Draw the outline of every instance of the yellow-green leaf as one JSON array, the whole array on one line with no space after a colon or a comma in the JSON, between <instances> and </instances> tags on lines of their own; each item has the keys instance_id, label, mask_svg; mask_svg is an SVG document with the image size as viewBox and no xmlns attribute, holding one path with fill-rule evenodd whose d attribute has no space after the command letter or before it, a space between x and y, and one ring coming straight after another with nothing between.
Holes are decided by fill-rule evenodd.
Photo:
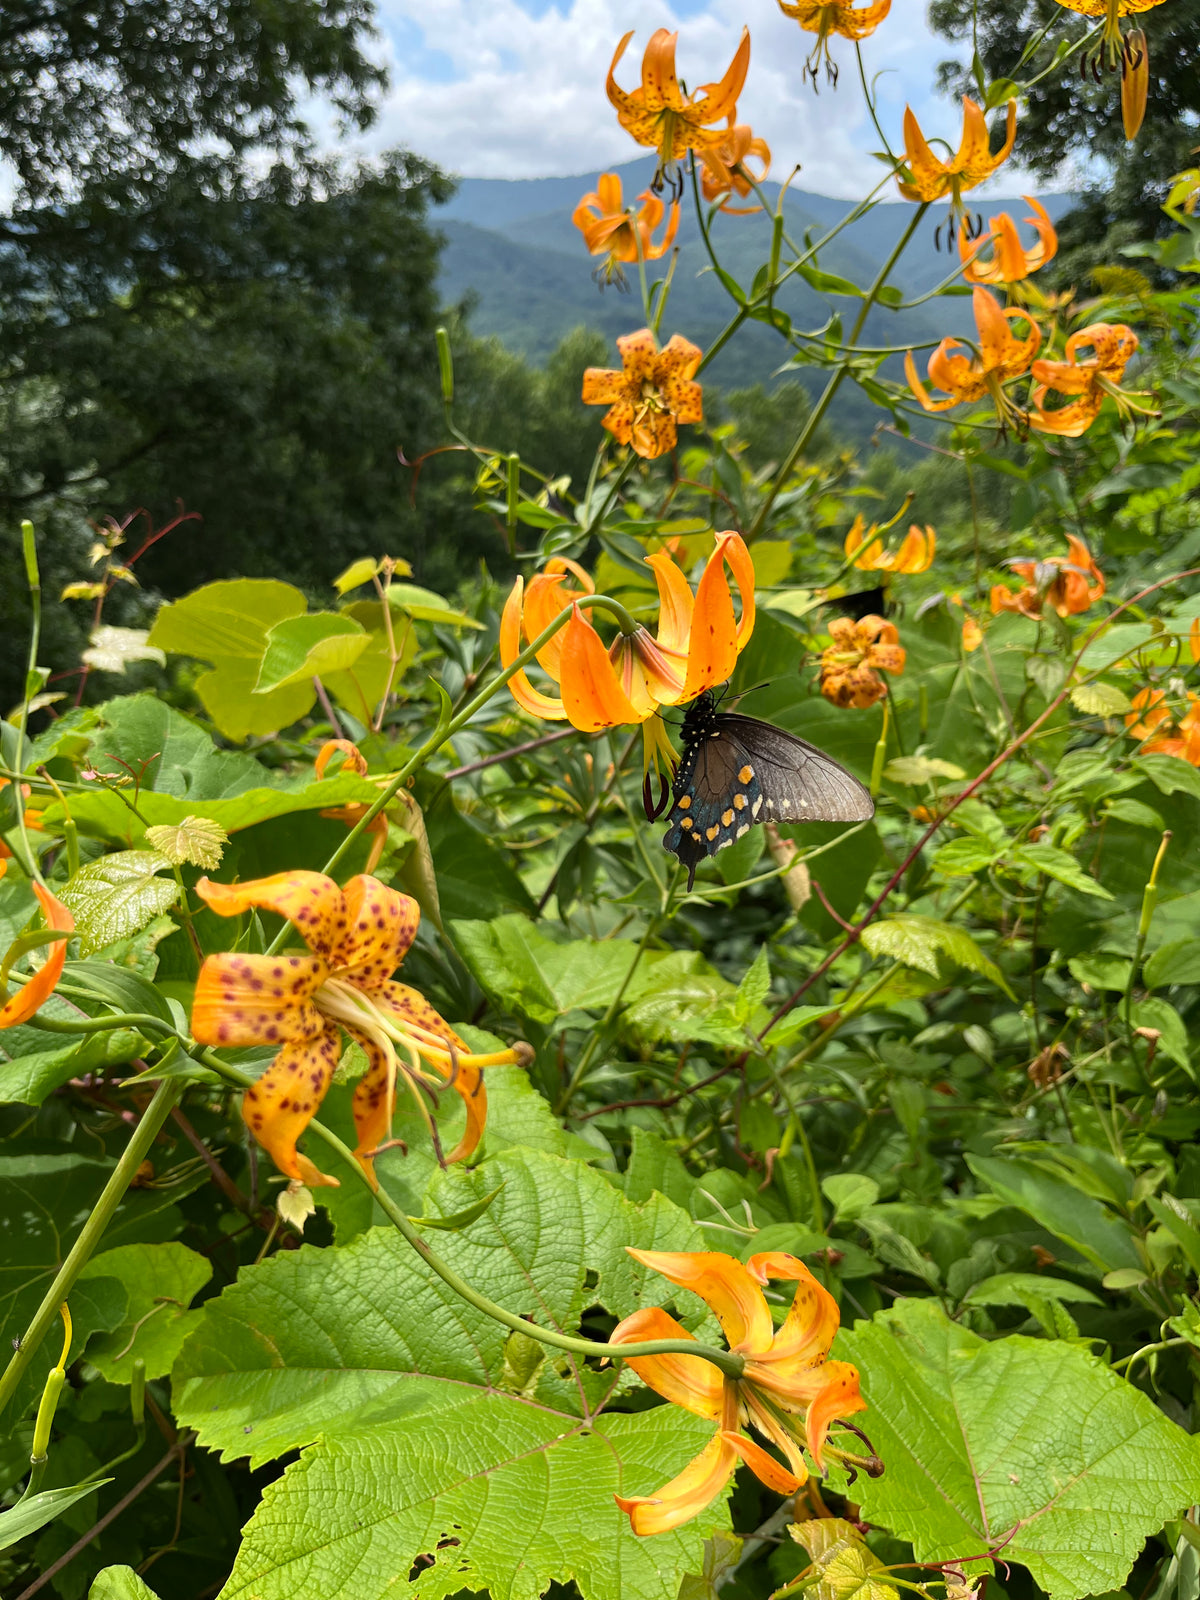
<instances>
[{"instance_id":1,"label":"yellow-green leaf","mask_svg":"<svg viewBox=\"0 0 1200 1600\"><path fill-rule=\"evenodd\" d=\"M173 865L192 864L210 871L219 865L228 836L220 824L211 819L189 814L176 824L163 824L147 827L145 836L148 843Z\"/></svg>"}]
</instances>

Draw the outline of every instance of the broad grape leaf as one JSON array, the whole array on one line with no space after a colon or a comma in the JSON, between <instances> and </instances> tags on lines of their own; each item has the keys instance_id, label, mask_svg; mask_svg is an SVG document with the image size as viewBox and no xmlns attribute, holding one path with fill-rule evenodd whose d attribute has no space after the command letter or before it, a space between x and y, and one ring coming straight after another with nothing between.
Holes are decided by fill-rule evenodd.
<instances>
[{"instance_id":1,"label":"broad grape leaf","mask_svg":"<svg viewBox=\"0 0 1200 1600\"><path fill-rule=\"evenodd\" d=\"M175 904L181 891L175 878L157 876L171 863L155 849L113 852L81 867L60 893L60 898L73 914L81 951L86 955L139 931Z\"/></svg>"},{"instance_id":2,"label":"broad grape leaf","mask_svg":"<svg viewBox=\"0 0 1200 1600\"><path fill-rule=\"evenodd\" d=\"M842 1519L827 1516L807 1520L789 1527L790 1536L808 1552L814 1566L804 1591L811 1600L899 1600L898 1591L887 1582L885 1566L868 1546L855 1525Z\"/></svg>"},{"instance_id":3,"label":"broad grape leaf","mask_svg":"<svg viewBox=\"0 0 1200 1600\"><path fill-rule=\"evenodd\" d=\"M1120 1589L1146 1538L1200 1497L1200 1444L1164 1415L1151 1400L1077 1345L1013 1335L989 1342L949 1320L933 1301L909 1299L842 1336L838 1351L859 1366L869 1410L862 1421L887 1469L881 1478L856 1483L862 1517L912 1542L918 1562L964 1561L976 1573L993 1568L981 1553L1025 1566L1052 1600L1070 1600Z\"/></svg>"},{"instance_id":4,"label":"broad grape leaf","mask_svg":"<svg viewBox=\"0 0 1200 1600\"><path fill-rule=\"evenodd\" d=\"M711 1425L669 1406L620 1415L603 1409L629 1381L623 1369L590 1367L561 1351L537 1351L514 1377L510 1332L443 1284L396 1232L381 1227L342 1247L300 1250L271 1257L206 1307L172 1374L176 1415L225 1459L248 1456L257 1465L298 1447L310 1447L266 1493L224 1595L280 1600L301 1592L357 1600L386 1595L411 1572L413 1594L437 1596L486 1587L496 1600L533 1600L553 1581L575 1580L587 1600L674 1600L683 1574L701 1567L703 1540L728 1520L720 1503L685 1529L644 1542L633 1535L611 1496L650 1493L680 1469L711 1436ZM634 1262L624 1248L699 1248L700 1233L685 1213L659 1195L633 1206L599 1173L578 1162L518 1147L467 1171L436 1172L422 1202L426 1215L453 1215L499 1188L487 1210L462 1230L436 1235L437 1252L478 1290L535 1322L572 1332L593 1304L620 1316L663 1299L663 1281Z\"/></svg>"},{"instance_id":5,"label":"broad grape leaf","mask_svg":"<svg viewBox=\"0 0 1200 1600\"><path fill-rule=\"evenodd\" d=\"M86 1357L110 1383L130 1383L135 1360L144 1360L147 1380L165 1375L202 1313L188 1309L193 1298L212 1276L211 1262L177 1241L155 1244L133 1244L103 1251L88 1262L80 1276L81 1284L94 1279L115 1279L124 1286L127 1296L126 1312L118 1327L91 1340Z\"/></svg>"}]
</instances>

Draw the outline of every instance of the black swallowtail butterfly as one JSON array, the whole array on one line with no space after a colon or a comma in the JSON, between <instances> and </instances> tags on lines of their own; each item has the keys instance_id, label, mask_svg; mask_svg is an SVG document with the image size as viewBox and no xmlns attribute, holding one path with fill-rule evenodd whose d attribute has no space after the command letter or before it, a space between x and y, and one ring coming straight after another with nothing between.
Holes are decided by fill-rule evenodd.
<instances>
[{"instance_id":1,"label":"black swallowtail butterfly","mask_svg":"<svg viewBox=\"0 0 1200 1600\"><path fill-rule=\"evenodd\" d=\"M688 888L692 887L697 866L759 822L860 821L873 817L874 803L867 788L836 761L806 742L757 718L717 711L714 694L706 691L687 708L682 726L683 756L672 789L673 804L663 844L688 870Z\"/></svg>"}]
</instances>

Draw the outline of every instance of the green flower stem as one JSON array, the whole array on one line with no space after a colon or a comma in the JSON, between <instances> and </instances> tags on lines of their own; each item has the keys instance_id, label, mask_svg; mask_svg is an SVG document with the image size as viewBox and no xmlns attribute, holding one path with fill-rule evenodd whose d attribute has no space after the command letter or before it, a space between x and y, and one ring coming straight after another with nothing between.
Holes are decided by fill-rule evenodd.
<instances>
[{"instance_id":1,"label":"green flower stem","mask_svg":"<svg viewBox=\"0 0 1200 1600\"><path fill-rule=\"evenodd\" d=\"M186 1086L182 1079L168 1079L161 1081L76 1240L51 1283L0 1380L0 1413L4 1410L76 1282L81 1271L94 1252L106 1228L170 1112L178 1103ZM92 1019L113 1026L124 1026L124 1018ZM66 1031L91 1031L80 1028Z\"/></svg>"},{"instance_id":2,"label":"green flower stem","mask_svg":"<svg viewBox=\"0 0 1200 1600\"><path fill-rule=\"evenodd\" d=\"M614 477L605 499L598 512L590 518L581 535L585 540L591 536L607 515L615 501L620 490L638 458L631 448ZM603 605L612 610L623 633L630 634L636 631L636 626L619 604L601 597L593 597L593 604L597 599Z\"/></svg>"},{"instance_id":3,"label":"green flower stem","mask_svg":"<svg viewBox=\"0 0 1200 1600\"><path fill-rule=\"evenodd\" d=\"M37 671L41 625L41 588L34 526L29 520L21 523L23 554L31 608L31 629L26 678L17 719L15 756L13 765L18 775L14 782L14 801L16 817L16 830L21 839L22 866L30 877L44 884L37 857L30 844L26 828L20 775L23 768L28 719L28 705Z\"/></svg>"},{"instance_id":4,"label":"green flower stem","mask_svg":"<svg viewBox=\"0 0 1200 1600\"><path fill-rule=\"evenodd\" d=\"M392 800L411 775L424 766L428 759L480 710L514 675L529 663L569 619L571 612L565 609L547 625L540 635L456 714L438 726L425 742L396 774L359 821L349 830L322 869L325 874L331 874L345 857L357 838ZM638 625L627 610L617 602L604 595L583 595L576 602L580 609L600 608L610 612L622 632L628 636L637 632ZM286 925L268 947L268 954L275 954L287 936ZM628 472L628 461L618 478Z\"/></svg>"},{"instance_id":5,"label":"green flower stem","mask_svg":"<svg viewBox=\"0 0 1200 1600\"><path fill-rule=\"evenodd\" d=\"M746 534L747 543L752 543L762 529L780 492L803 454L849 370L849 362L843 361L832 372L824 390L806 420L788 456L776 474L773 482ZM868 289L846 345L847 352L853 351L871 308L929 207L929 202L923 202L916 209L908 225Z\"/></svg>"},{"instance_id":6,"label":"green flower stem","mask_svg":"<svg viewBox=\"0 0 1200 1600\"><path fill-rule=\"evenodd\" d=\"M466 1302L503 1325L530 1338L579 1356L624 1360L635 1357L669 1354L688 1354L708 1361L728 1377L739 1380L744 1370L744 1359L739 1354L687 1340L660 1340L626 1344L599 1342L567 1335L530 1322L476 1291L434 1252L403 1211L381 1186L376 1188L351 1150L337 1135L318 1120L311 1121L307 1128L344 1161L357 1181L362 1184L415 1251L450 1288ZM196 1057L232 1084L245 1089L255 1081L253 1077L223 1062L209 1050Z\"/></svg>"}]
</instances>

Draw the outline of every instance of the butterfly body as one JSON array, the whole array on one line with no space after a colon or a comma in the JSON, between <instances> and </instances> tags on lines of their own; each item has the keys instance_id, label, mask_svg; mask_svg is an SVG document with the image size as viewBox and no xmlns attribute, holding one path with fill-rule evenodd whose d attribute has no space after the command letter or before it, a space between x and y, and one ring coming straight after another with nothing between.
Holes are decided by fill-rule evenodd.
<instances>
[{"instance_id":1,"label":"butterfly body","mask_svg":"<svg viewBox=\"0 0 1200 1600\"><path fill-rule=\"evenodd\" d=\"M688 869L690 890L698 864L743 836L751 826L761 822L862 821L875 814L870 792L849 772L812 745L759 719L718 711L713 693L705 692L688 707L681 730L683 756L672 787L673 803L663 844Z\"/></svg>"}]
</instances>

